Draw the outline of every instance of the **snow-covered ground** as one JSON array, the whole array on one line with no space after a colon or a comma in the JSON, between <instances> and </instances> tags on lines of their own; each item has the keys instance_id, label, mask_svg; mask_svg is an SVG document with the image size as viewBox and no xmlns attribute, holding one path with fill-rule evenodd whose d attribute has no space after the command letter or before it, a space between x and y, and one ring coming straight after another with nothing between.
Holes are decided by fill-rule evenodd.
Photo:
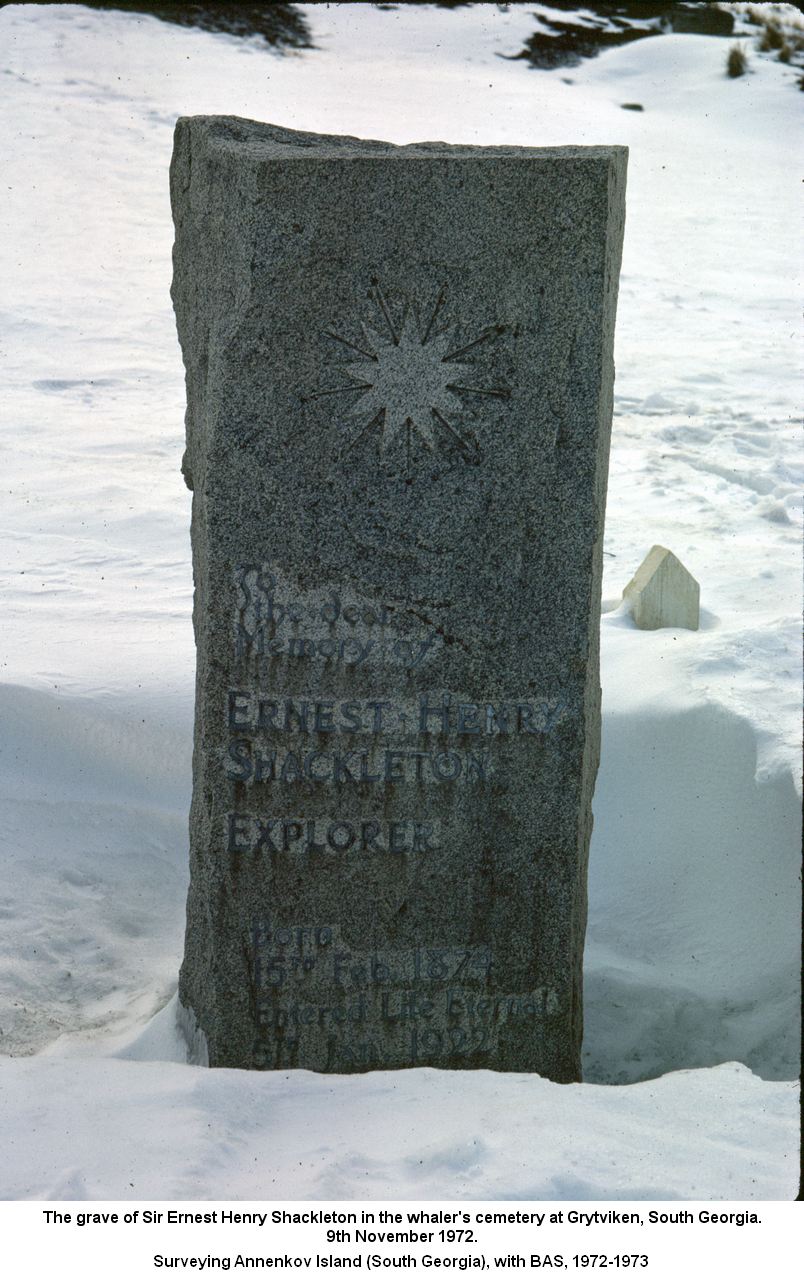
<instances>
[{"instance_id":1,"label":"snow-covered ground","mask_svg":"<svg viewBox=\"0 0 804 1273\"><path fill-rule=\"evenodd\" d=\"M4 200L0 328L3 372L0 750L0 1032L3 1138L17 1148L0 1162L0 1198L301 1197L787 1198L796 1188L799 945L800 483L795 326L801 283L794 228L802 98L790 67L754 57L750 76L725 78L726 41L682 34L636 42L572 69L542 72L496 55L517 52L534 25L526 6L380 11L366 5L306 6L316 51L280 57L254 42L169 26L153 18L65 6L9 6L0 12ZM183 376L168 292L172 235L166 177L177 114L233 113L298 128L383 138L542 145L624 143L631 147L626 235L616 347L617 384L607 528L602 657L604 732L591 858L584 1087L559 1088L535 1076L410 1072L353 1077L201 1071L185 1064L172 1004L183 936L193 690L189 498L178 471L183 447ZM653 542L671 548L701 581L701 631L638 632L618 604L622 589Z\"/></svg>"}]
</instances>

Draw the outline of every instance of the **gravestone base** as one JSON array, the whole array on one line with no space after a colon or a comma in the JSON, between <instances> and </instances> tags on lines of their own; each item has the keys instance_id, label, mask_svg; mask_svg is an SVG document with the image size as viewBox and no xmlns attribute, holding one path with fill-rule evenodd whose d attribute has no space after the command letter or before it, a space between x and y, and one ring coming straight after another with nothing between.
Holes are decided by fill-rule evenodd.
<instances>
[{"instance_id":1,"label":"gravestone base","mask_svg":"<svg viewBox=\"0 0 804 1273\"><path fill-rule=\"evenodd\" d=\"M178 122L171 183L176 234L173 296L187 375L187 479L192 487L197 683L190 887L180 998L203 1032L211 1065L351 1072L416 1065L534 1071L561 1082L580 1078L582 954L586 916L586 867L599 739L598 629L602 539L613 379L612 342L623 222L625 151L617 147L555 150L455 147L434 143L406 147L304 134L230 118L194 118Z\"/></svg>"}]
</instances>

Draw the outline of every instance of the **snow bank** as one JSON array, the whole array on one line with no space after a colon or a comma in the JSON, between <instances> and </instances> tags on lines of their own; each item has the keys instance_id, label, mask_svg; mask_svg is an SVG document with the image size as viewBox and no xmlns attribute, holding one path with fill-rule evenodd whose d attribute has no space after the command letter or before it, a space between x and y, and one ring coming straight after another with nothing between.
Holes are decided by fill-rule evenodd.
<instances>
[{"instance_id":1,"label":"snow bank","mask_svg":"<svg viewBox=\"0 0 804 1273\"><path fill-rule=\"evenodd\" d=\"M359 1076L320 1076L301 1071L261 1073L91 1059L80 1062L38 1058L0 1062L0 1082L9 1114L4 1120L7 1151L0 1163L0 1197L13 1198L104 1199L419 1199L741 1199L792 1198L798 1181L794 1137L796 1099L792 1084L766 1084L738 1065L671 1075L636 1087L556 1086L536 1076L418 1070Z\"/></svg>"},{"instance_id":2,"label":"snow bank","mask_svg":"<svg viewBox=\"0 0 804 1273\"><path fill-rule=\"evenodd\" d=\"M625 648L616 664L623 681L609 680L610 707L604 718L601 765L594 805L595 825L589 875L590 912L586 946L584 1075L593 1081L630 1082L676 1068L709 1065L737 1058L768 1079L797 1076L800 1044L797 968L800 948L800 896L795 883L800 863L800 802L789 771L756 782L757 737L749 722L718 704L697 701L695 693L680 694L666 682L661 653L688 634L679 630L641 634L658 668L649 687L634 680ZM626 617L609 634L609 640L632 648L636 634Z\"/></svg>"},{"instance_id":3,"label":"snow bank","mask_svg":"<svg viewBox=\"0 0 804 1273\"><path fill-rule=\"evenodd\" d=\"M180 947L187 882L186 808L189 797L187 740L175 731L115 712L92 698L80 699L17 686L0 686L0 850L2 854L0 965L0 1046L15 1055L35 1052L54 1037L116 1025L124 1029L131 1019L145 1020L173 994Z\"/></svg>"}]
</instances>

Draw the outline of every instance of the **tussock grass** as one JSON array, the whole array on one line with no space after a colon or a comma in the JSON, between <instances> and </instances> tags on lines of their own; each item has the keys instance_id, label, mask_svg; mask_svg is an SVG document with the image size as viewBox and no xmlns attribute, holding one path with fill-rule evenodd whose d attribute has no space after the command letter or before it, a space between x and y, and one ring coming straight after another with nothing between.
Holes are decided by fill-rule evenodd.
<instances>
[{"instance_id":1,"label":"tussock grass","mask_svg":"<svg viewBox=\"0 0 804 1273\"><path fill-rule=\"evenodd\" d=\"M727 56L726 69L727 75L731 78L737 78L747 73L748 65L748 60L747 55L743 46L739 44L731 45Z\"/></svg>"},{"instance_id":2,"label":"tussock grass","mask_svg":"<svg viewBox=\"0 0 804 1273\"><path fill-rule=\"evenodd\" d=\"M764 30L760 40L759 47L760 51L764 52L768 52L782 49L786 43L784 34L780 26L776 21L771 19L764 24Z\"/></svg>"}]
</instances>

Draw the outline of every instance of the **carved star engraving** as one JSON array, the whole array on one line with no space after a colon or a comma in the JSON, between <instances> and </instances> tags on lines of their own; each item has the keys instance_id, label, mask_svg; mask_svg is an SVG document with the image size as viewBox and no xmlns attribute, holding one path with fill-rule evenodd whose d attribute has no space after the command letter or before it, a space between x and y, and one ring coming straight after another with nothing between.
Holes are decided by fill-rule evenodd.
<instances>
[{"instance_id":1,"label":"carved star engraving","mask_svg":"<svg viewBox=\"0 0 804 1273\"><path fill-rule=\"evenodd\" d=\"M354 395L354 400L345 409L345 452L368 442L378 433L381 457L404 454L409 469L412 449L416 447L435 453L448 441L466 459L475 459L476 447L466 428L471 403L477 404L483 397L508 398L510 389L476 382L477 369L470 355L502 334L501 326L488 326L469 338L448 312L446 286L439 287L434 301L424 311L407 297L394 313L378 282L374 281L371 295L373 312L371 322L360 322L360 336L353 339L336 330L325 330L323 335L354 356L337 364L352 383L328 387L310 395L313 399L327 395Z\"/></svg>"}]
</instances>

